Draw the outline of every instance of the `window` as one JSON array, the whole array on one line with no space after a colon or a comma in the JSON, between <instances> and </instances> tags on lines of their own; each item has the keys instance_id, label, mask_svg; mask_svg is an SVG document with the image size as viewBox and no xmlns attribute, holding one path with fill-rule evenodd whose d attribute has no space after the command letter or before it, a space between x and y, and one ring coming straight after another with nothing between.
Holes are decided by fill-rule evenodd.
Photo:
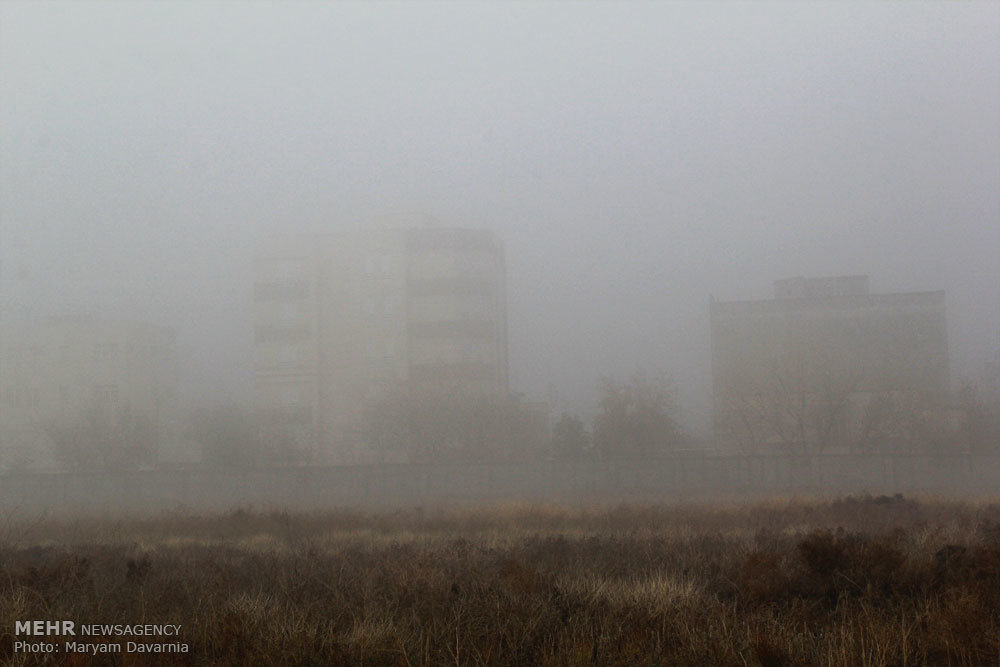
<instances>
[{"instance_id":1,"label":"window","mask_svg":"<svg viewBox=\"0 0 1000 667\"><path fill-rule=\"evenodd\" d=\"M102 405L110 405L116 403L119 397L119 389L117 385L110 384L106 385L95 385L93 392L96 401Z\"/></svg>"},{"instance_id":2,"label":"window","mask_svg":"<svg viewBox=\"0 0 1000 667\"><path fill-rule=\"evenodd\" d=\"M303 279L307 273L305 263L299 260L278 260L273 263L272 267L273 275L278 282L291 282Z\"/></svg>"},{"instance_id":3,"label":"window","mask_svg":"<svg viewBox=\"0 0 1000 667\"><path fill-rule=\"evenodd\" d=\"M296 406L299 402L299 388L294 385L286 385L279 388L279 400L282 406L287 407L291 407Z\"/></svg>"},{"instance_id":4,"label":"window","mask_svg":"<svg viewBox=\"0 0 1000 667\"><path fill-rule=\"evenodd\" d=\"M278 360L280 364L291 364L299 362L298 347L290 344L283 344L279 348Z\"/></svg>"},{"instance_id":5,"label":"window","mask_svg":"<svg viewBox=\"0 0 1000 667\"><path fill-rule=\"evenodd\" d=\"M254 339L256 343L263 343L289 341L304 340L311 338L311 326L307 324L269 326L261 325L255 326Z\"/></svg>"},{"instance_id":6,"label":"window","mask_svg":"<svg viewBox=\"0 0 1000 667\"><path fill-rule=\"evenodd\" d=\"M94 346L94 359L98 361L108 361L114 359L118 354L118 343L99 343Z\"/></svg>"},{"instance_id":7,"label":"window","mask_svg":"<svg viewBox=\"0 0 1000 667\"><path fill-rule=\"evenodd\" d=\"M278 315L279 319L282 324L292 324L299 320L299 309L295 303L282 303L279 307L279 311Z\"/></svg>"},{"instance_id":8,"label":"window","mask_svg":"<svg viewBox=\"0 0 1000 667\"><path fill-rule=\"evenodd\" d=\"M303 280L298 281L270 282L259 282L254 285L254 299L259 302L268 301L283 301L308 298L310 287L309 283Z\"/></svg>"}]
</instances>

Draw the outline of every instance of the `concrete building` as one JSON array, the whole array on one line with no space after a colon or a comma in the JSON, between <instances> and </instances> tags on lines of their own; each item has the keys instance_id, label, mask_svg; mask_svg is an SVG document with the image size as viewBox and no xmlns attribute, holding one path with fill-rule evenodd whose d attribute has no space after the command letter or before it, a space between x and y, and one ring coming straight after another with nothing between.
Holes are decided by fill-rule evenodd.
<instances>
[{"instance_id":1,"label":"concrete building","mask_svg":"<svg viewBox=\"0 0 1000 667\"><path fill-rule=\"evenodd\" d=\"M104 468L118 466L136 467L155 463L164 447L172 441L177 407L177 367L175 337L171 330L142 323L78 317L11 324L0 329L0 468Z\"/></svg>"},{"instance_id":2,"label":"concrete building","mask_svg":"<svg viewBox=\"0 0 1000 667\"><path fill-rule=\"evenodd\" d=\"M1000 347L994 354L992 361L985 362L981 380L981 390L982 394L981 398L989 404L1000 408Z\"/></svg>"},{"instance_id":3,"label":"concrete building","mask_svg":"<svg viewBox=\"0 0 1000 667\"><path fill-rule=\"evenodd\" d=\"M944 292L870 294L868 277L796 278L775 281L775 299L739 302L710 301L713 390L713 429L718 448L746 452L788 451L811 452L845 449L865 450L908 447L933 428L936 417L948 403L949 381L945 302Z\"/></svg>"},{"instance_id":4,"label":"concrete building","mask_svg":"<svg viewBox=\"0 0 1000 667\"><path fill-rule=\"evenodd\" d=\"M506 299L504 253L499 240L488 230L431 228L379 229L327 234L293 235L269 239L261 244L255 260L254 311L256 401L265 429L274 429L274 441L283 443L286 460L346 463L364 462L372 458L359 432L365 407L392 391L435 391L503 397L508 391Z\"/></svg>"}]
</instances>

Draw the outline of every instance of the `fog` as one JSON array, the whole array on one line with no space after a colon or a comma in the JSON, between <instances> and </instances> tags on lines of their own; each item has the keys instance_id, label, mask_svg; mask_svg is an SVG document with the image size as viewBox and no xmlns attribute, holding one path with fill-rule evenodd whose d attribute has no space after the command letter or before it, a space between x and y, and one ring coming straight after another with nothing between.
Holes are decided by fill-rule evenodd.
<instances>
[{"instance_id":1,"label":"fog","mask_svg":"<svg viewBox=\"0 0 1000 667\"><path fill-rule=\"evenodd\" d=\"M975 378L1000 345L1000 9L997 3L579 3L5 3L0 6L0 290L7 317L89 312L173 326L180 342L182 400L191 404L249 402L253 380L252 253L256 240L279 231L355 229L388 212L429 216L444 226L491 229L506 245L511 389L585 416L594 412L600 376L624 377L641 368L671 376L685 427L707 436L711 395L708 300L769 299L773 280L798 275L871 275L873 292L946 290L951 379Z\"/></svg>"}]
</instances>

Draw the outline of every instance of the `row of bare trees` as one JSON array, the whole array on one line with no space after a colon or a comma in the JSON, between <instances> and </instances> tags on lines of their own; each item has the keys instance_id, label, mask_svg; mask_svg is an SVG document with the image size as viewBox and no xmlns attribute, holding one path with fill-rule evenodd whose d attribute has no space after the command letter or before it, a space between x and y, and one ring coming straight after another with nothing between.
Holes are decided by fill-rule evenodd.
<instances>
[{"instance_id":1,"label":"row of bare trees","mask_svg":"<svg viewBox=\"0 0 1000 667\"><path fill-rule=\"evenodd\" d=\"M635 374L623 382L604 377L600 382L600 400L590 428L581 417L565 413L549 428L546 407L525 402L519 397L395 391L369 402L355 433L377 462L474 462L521 461L542 457L601 461L656 458L689 446L690 439L677 424L673 387L664 375ZM933 453L994 453L1000 450L1000 406L978 398L974 387L966 383L951 401L916 392L864 391L850 378L807 383L785 375L769 385L740 393L725 426L738 451L820 455L829 451ZM160 434L155 420L125 407L97 406L75 417L52 422L48 430L58 461L71 470L123 470L154 464ZM185 435L200 445L205 465L228 467L310 463L313 451L282 422L246 409L224 407L200 412L193 417Z\"/></svg>"},{"instance_id":2,"label":"row of bare trees","mask_svg":"<svg viewBox=\"0 0 1000 667\"><path fill-rule=\"evenodd\" d=\"M675 418L673 388L663 375L651 377L639 372L624 382L602 378L600 406L591 430L578 416L565 415L550 429L548 406L526 402L518 395L503 396L426 391L391 391L368 402L353 433L377 462L437 462L463 463L521 461L550 457L598 460L651 458L673 451L685 440ZM233 408L221 408L197 414L189 434L202 446L205 464L216 466L248 466L271 463L307 463L309 453L295 450L290 438L264 416Z\"/></svg>"},{"instance_id":3,"label":"row of bare trees","mask_svg":"<svg viewBox=\"0 0 1000 667\"><path fill-rule=\"evenodd\" d=\"M534 457L547 443L547 416L540 406L525 403L518 395L499 396L433 392L410 393L400 391L392 392L368 405L363 418L362 439L380 460L404 460L410 462L448 461L455 462L470 462L520 460Z\"/></svg>"},{"instance_id":4,"label":"row of bare trees","mask_svg":"<svg viewBox=\"0 0 1000 667\"><path fill-rule=\"evenodd\" d=\"M600 379L600 398L592 429L588 431L584 421L578 416L564 413L553 427L551 453L557 458L583 460L651 459L667 454L685 446L689 439L680 428L676 419L675 390L665 374L649 375L639 371L623 382L607 377Z\"/></svg>"},{"instance_id":5,"label":"row of bare trees","mask_svg":"<svg viewBox=\"0 0 1000 667\"><path fill-rule=\"evenodd\" d=\"M793 373L786 366L765 385L752 385L735 394L735 409L726 414L722 426L728 438L716 445L730 452L808 455L829 453L988 454L1000 453L1000 400L979 397L973 384L965 382L954 397L944 392L865 389L857 375L808 372L803 366ZM560 458L605 460L654 458L687 446L690 440L676 424L672 387L663 375L650 377L638 372L622 384L607 378L601 380L601 401L590 433L580 417L564 414L552 430L552 453Z\"/></svg>"},{"instance_id":6,"label":"row of bare trees","mask_svg":"<svg viewBox=\"0 0 1000 667\"><path fill-rule=\"evenodd\" d=\"M101 470L129 470L151 465L155 462L160 432L156 420L128 405L116 406L96 402L81 412L51 420L48 424L47 433L52 443L54 456L57 462L74 471Z\"/></svg>"},{"instance_id":7,"label":"row of bare trees","mask_svg":"<svg viewBox=\"0 0 1000 667\"><path fill-rule=\"evenodd\" d=\"M884 452L937 454L954 453L992 453L999 449L1000 407L978 399L973 385L965 382L955 397L942 390L901 390L865 386L858 376L802 371L797 373L775 368L771 377L757 384L744 383L737 389L726 387L726 407L716 428L723 436L727 446L738 451L801 454L821 454L833 451L856 453Z\"/></svg>"}]
</instances>

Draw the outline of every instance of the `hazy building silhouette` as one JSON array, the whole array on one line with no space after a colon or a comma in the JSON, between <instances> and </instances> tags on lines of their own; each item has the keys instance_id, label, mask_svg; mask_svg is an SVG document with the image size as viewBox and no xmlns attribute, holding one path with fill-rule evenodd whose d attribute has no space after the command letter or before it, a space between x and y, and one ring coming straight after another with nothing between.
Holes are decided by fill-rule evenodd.
<instances>
[{"instance_id":1,"label":"hazy building silhouette","mask_svg":"<svg viewBox=\"0 0 1000 667\"><path fill-rule=\"evenodd\" d=\"M19 322L0 329L0 467L47 467L100 468L114 464L136 466L155 463L162 449L172 442L177 408L177 365L175 335L171 329L133 321L106 320L91 316Z\"/></svg>"},{"instance_id":2,"label":"hazy building silhouette","mask_svg":"<svg viewBox=\"0 0 1000 667\"><path fill-rule=\"evenodd\" d=\"M392 391L435 391L496 396L507 394L508 382L505 264L502 244L490 231L427 227L408 229L376 229L342 233L291 235L269 239L261 244L255 260L255 371L257 408L266 430L273 428L276 440L283 440L287 461L361 462L371 458L358 432L365 406Z\"/></svg>"},{"instance_id":3,"label":"hazy building silhouette","mask_svg":"<svg viewBox=\"0 0 1000 667\"><path fill-rule=\"evenodd\" d=\"M936 416L946 404L949 387L948 351L944 292L870 294L867 275L826 278L792 278L775 282L775 299L733 302L710 301L713 390L713 430L718 446L728 450L817 452L841 449L867 450L910 447L934 429Z\"/></svg>"},{"instance_id":4,"label":"hazy building silhouette","mask_svg":"<svg viewBox=\"0 0 1000 667\"><path fill-rule=\"evenodd\" d=\"M998 348L994 354L993 359L984 364L981 381L982 399L995 406L1000 407L1000 348Z\"/></svg>"}]
</instances>

